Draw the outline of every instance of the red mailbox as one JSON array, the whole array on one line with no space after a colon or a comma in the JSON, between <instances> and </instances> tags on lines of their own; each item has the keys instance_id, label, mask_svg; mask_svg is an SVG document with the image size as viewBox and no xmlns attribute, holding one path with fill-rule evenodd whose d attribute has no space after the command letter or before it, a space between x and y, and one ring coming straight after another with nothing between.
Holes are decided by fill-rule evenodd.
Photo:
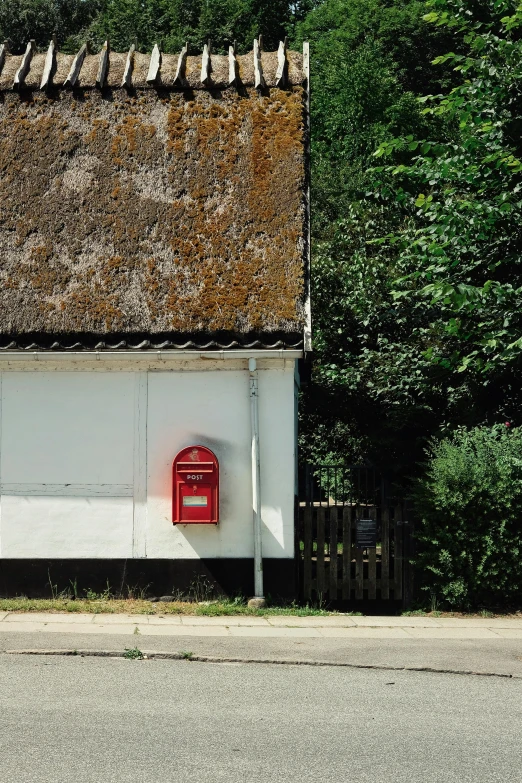
<instances>
[{"instance_id":1,"label":"red mailbox","mask_svg":"<svg viewBox=\"0 0 522 783\"><path fill-rule=\"evenodd\" d=\"M173 524L217 524L219 520L219 464L215 455L208 448L200 446L190 446L180 451L175 458L173 464L173 479L172 504Z\"/></svg>"}]
</instances>

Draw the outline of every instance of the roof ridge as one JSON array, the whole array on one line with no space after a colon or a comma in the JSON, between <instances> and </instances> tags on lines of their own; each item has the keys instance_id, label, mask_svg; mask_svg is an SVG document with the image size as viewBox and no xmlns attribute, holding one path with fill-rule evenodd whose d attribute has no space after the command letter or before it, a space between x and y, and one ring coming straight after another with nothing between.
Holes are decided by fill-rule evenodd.
<instances>
[{"instance_id":1,"label":"roof ridge","mask_svg":"<svg viewBox=\"0 0 522 783\"><path fill-rule=\"evenodd\" d=\"M108 39L97 54L90 53L88 44L84 44L75 55L59 53L54 35L46 52L38 52L33 39L29 42L23 54L12 54L7 41L0 45L0 91L31 89L46 90L53 88L118 87L129 89L147 87L189 89L236 88L253 85L261 91L271 87L284 88L303 83L305 76L301 54L287 49L287 41L280 42L278 49L272 52L263 52L261 40L256 39L252 50L244 55L237 55L235 45L231 45L227 55L212 54L210 41L206 44L201 54L188 56L188 42L178 54L165 54L157 43L150 54L140 53L134 44L124 53L112 51Z\"/></svg>"}]
</instances>

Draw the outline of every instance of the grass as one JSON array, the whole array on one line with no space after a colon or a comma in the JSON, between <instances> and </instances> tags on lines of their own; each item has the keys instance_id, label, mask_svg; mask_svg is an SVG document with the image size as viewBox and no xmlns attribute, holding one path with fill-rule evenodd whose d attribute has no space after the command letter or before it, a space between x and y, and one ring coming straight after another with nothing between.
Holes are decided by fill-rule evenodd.
<instances>
[{"instance_id":1,"label":"grass","mask_svg":"<svg viewBox=\"0 0 522 783\"><path fill-rule=\"evenodd\" d=\"M215 586L204 577L198 576L191 583L186 594L173 591L173 602L147 601L148 587L130 586L122 579L119 588L113 589L108 581L105 589L101 592L96 592L90 589L80 589L76 580L71 580L65 589L59 590L58 585L53 583L52 575L49 571L47 585L51 594L51 598L30 598L23 596L11 598L0 598L0 611L58 613L123 614L140 615L144 614L165 615L232 616L238 615L255 616L281 615L286 616L325 616L339 613L327 611L322 602L311 605L300 605L296 603L277 604L260 609L249 607L245 598L241 596L230 598L215 595Z\"/></svg>"},{"instance_id":2,"label":"grass","mask_svg":"<svg viewBox=\"0 0 522 783\"><path fill-rule=\"evenodd\" d=\"M21 597L0 599L0 611L56 613L122 614L133 615L191 615L215 617L222 616L296 616L300 617L313 616L362 616L361 612L342 612L331 611L315 606L293 604L267 607L262 609L248 607L246 601L239 599L223 599L199 603L192 600L177 600L170 603L159 602L155 603L139 598L84 598L58 597L46 599ZM471 613L434 610L427 608L401 612L403 617L475 617L490 618L502 616L506 617L513 616L519 618L521 612L493 612L485 609Z\"/></svg>"},{"instance_id":3,"label":"grass","mask_svg":"<svg viewBox=\"0 0 522 783\"><path fill-rule=\"evenodd\" d=\"M159 602L155 603L142 599L96 598L95 599L85 598L73 599L69 597L56 597L48 599L18 597L0 599L0 611L59 613L125 614L184 615L213 616L234 616L238 615L257 616L326 616L339 613L312 606L302 606L295 604L268 607L261 609L249 608L245 600L238 599L225 599L201 603L185 600L176 600L170 603ZM346 614L359 615L359 611Z\"/></svg>"},{"instance_id":4,"label":"grass","mask_svg":"<svg viewBox=\"0 0 522 783\"><path fill-rule=\"evenodd\" d=\"M506 618L510 617L520 619L521 615L521 611L512 611L508 610L495 612L483 609L478 611L456 611L432 610L428 609L418 609L402 612L400 616L407 617L424 617L437 619L441 617L446 618L481 618L485 619L499 617Z\"/></svg>"},{"instance_id":5,"label":"grass","mask_svg":"<svg viewBox=\"0 0 522 783\"><path fill-rule=\"evenodd\" d=\"M136 647L132 648L125 648L123 655L124 659L135 660L144 660L145 656L144 656L143 652Z\"/></svg>"}]
</instances>

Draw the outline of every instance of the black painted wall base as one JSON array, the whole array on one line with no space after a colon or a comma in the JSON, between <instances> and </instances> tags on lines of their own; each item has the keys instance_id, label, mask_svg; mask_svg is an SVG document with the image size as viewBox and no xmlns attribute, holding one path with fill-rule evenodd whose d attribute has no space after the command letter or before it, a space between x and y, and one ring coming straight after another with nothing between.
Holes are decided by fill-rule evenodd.
<instances>
[{"instance_id":1,"label":"black painted wall base","mask_svg":"<svg viewBox=\"0 0 522 783\"><path fill-rule=\"evenodd\" d=\"M179 593L195 595L197 600L205 600L220 594L231 596L242 595L248 598L254 594L253 559L226 559L184 560L104 560L98 559L28 560L0 559L0 597L11 597L23 595L29 597L50 597L57 592L66 591L71 594L76 591L79 597L83 597L88 589L99 594L108 588L115 595L127 595L129 591L144 590L147 596L158 596ZM294 559L280 559L266 558L263 563L265 596L275 599L291 600L296 597L295 564Z\"/></svg>"}]
</instances>

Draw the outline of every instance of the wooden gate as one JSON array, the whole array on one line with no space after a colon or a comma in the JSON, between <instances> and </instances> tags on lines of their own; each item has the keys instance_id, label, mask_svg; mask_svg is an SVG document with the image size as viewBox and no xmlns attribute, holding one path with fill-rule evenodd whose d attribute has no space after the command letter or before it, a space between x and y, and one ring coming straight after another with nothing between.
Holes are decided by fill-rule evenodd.
<instances>
[{"instance_id":1,"label":"wooden gate","mask_svg":"<svg viewBox=\"0 0 522 783\"><path fill-rule=\"evenodd\" d=\"M390 497L387 484L376 472L368 468L322 467L308 467L303 495L299 502L298 538L300 595L304 601L322 604L343 602L390 601L405 607L409 605L413 588L410 561L412 553L412 523L407 518L404 504Z\"/></svg>"}]
</instances>

